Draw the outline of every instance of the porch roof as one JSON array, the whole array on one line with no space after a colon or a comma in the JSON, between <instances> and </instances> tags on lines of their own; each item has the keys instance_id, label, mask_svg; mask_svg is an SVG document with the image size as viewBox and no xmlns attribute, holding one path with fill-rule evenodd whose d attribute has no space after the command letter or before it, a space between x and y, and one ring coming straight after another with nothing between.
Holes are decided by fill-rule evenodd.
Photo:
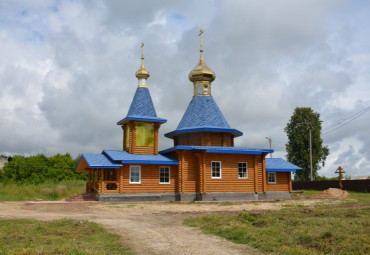
<instances>
[{"instance_id":1,"label":"porch roof","mask_svg":"<svg viewBox=\"0 0 370 255\"><path fill-rule=\"evenodd\" d=\"M82 156L80 160L83 158L86 162L90 169L91 168L119 168L123 165L111 162L105 155L99 154L82 154Z\"/></svg>"},{"instance_id":2,"label":"porch roof","mask_svg":"<svg viewBox=\"0 0 370 255\"><path fill-rule=\"evenodd\" d=\"M176 160L159 154L157 155L147 155L135 154L131 154L125 151L115 150L104 150L102 155L105 155L111 159L112 161L124 163L129 164L155 164L162 165L160 164L167 165L177 165L180 163Z\"/></svg>"},{"instance_id":3,"label":"porch roof","mask_svg":"<svg viewBox=\"0 0 370 255\"><path fill-rule=\"evenodd\" d=\"M178 145L180 146L175 146L171 148L161 151L159 153L163 154L176 150L204 150L209 153L221 153L240 154L254 154L271 153L275 151L271 149L261 149L255 148L239 147L219 146L186 146Z\"/></svg>"},{"instance_id":4,"label":"porch roof","mask_svg":"<svg viewBox=\"0 0 370 255\"><path fill-rule=\"evenodd\" d=\"M296 170L300 170L303 169L299 167L289 162L288 162L281 158L266 158L266 171L269 172L295 172Z\"/></svg>"}]
</instances>

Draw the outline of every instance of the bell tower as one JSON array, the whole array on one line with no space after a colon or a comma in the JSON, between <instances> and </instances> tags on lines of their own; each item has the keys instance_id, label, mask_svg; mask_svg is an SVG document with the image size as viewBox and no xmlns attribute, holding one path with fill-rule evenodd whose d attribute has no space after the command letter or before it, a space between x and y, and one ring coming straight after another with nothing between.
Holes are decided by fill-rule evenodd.
<instances>
[{"instance_id":1,"label":"bell tower","mask_svg":"<svg viewBox=\"0 0 370 255\"><path fill-rule=\"evenodd\" d=\"M158 154L158 131L161 124L167 122L167 119L158 118L151 98L147 83L147 79L149 78L150 74L144 65L144 42L141 46L142 50L141 65L135 74L138 79L138 86L133 99L127 115L124 119L121 120L116 124L121 126L123 131L123 150L133 154L149 154L154 155Z\"/></svg>"}]
</instances>

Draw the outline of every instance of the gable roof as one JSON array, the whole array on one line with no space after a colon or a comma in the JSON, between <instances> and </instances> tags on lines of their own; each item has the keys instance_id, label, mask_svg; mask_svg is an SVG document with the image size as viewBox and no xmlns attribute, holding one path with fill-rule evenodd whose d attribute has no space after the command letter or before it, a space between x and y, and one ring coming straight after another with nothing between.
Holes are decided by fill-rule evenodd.
<instances>
[{"instance_id":1,"label":"gable roof","mask_svg":"<svg viewBox=\"0 0 370 255\"><path fill-rule=\"evenodd\" d=\"M266 158L266 171L269 172L295 172L296 170L300 170L303 169L299 167L289 162L288 162L281 158Z\"/></svg>"},{"instance_id":2,"label":"gable roof","mask_svg":"<svg viewBox=\"0 0 370 255\"><path fill-rule=\"evenodd\" d=\"M189 132L208 131L229 132L234 133L235 136L241 136L243 133L235 129L231 129L229 125L216 103L212 96L194 96L188 106L186 111L183 116L176 130L169 133L165 134L166 137L170 137L176 134Z\"/></svg>"},{"instance_id":3,"label":"gable roof","mask_svg":"<svg viewBox=\"0 0 370 255\"><path fill-rule=\"evenodd\" d=\"M138 87L136 91L128 112L127 117L117 122L118 125L122 124L128 120L137 120L157 122L164 123L168 121L166 119L158 118L154 107L150 93L148 88L140 87Z\"/></svg>"}]
</instances>

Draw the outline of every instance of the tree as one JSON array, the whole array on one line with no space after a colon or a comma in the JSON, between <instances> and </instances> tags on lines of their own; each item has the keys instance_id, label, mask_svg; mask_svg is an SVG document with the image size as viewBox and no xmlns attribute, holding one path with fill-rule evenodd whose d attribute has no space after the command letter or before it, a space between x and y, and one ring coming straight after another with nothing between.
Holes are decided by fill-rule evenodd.
<instances>
[{"instance_id":1,"label":"tree","mask_svg":"<svg viewBox=\"0 0 370 255\"><path fill-rule=\"evenodd\" d=\"M329 150L327 146L323 146L323 142L321 138L321 125L320 114L315 112L309 107L297 107L284 130L287 134L288 138L288 143L286 144L287 160L296 165L300 166L302 170L297 171L295 175L295 180L310 180L310 166L309 143L309 130L311 127L312 143L312 170L314 179L317 175L317 172L320 168L321 163L323 167L326 159L329 154Z\"/></svg>"}]
</instances>

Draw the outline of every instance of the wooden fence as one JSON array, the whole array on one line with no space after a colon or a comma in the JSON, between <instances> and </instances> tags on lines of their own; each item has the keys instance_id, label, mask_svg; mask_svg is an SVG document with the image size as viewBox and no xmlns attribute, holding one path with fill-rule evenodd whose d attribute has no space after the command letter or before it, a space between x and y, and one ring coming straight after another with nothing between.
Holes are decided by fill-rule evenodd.
<instances>
[{"instance_id":1,"label":"wooden fence","mask_svg":"<svg viewBox=\"0 0 370 255\"><path fill-rule=\"evenodd\" d=\"M339 188L339 181L294 181L293 180L292 185L293 190L325 190L329 188ZM342 180L343 188L345 190L363 192L370 192L370 180Z\"/></svg>"}]
</instances>

